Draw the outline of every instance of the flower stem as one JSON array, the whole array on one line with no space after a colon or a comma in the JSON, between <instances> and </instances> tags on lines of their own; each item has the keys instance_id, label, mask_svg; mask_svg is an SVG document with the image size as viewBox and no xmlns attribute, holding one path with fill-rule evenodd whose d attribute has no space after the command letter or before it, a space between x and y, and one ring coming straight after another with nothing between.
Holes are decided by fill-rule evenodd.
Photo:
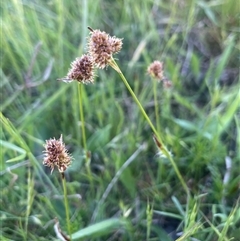
<instances>
[{"instance_id":1,"label":"flower stem","mask_svg":"<svg viewBox=\"0 0 240 241\"><path fill-rule=\"evenodd\" d=\"M67 196L66 181L64 173L61 173L62 181L63 188L64 194L64 202L66 214L66 220L67 224L68 234L70 237L70 241L71 239L71 230L70 223L69 208L68 203Z\"/></svg>"},{"instance_id":2,"label":"flower stem","mask_svg":"<svg viewBox=\"0 0 240 241\"><path fill-rule=\"evenodd\" d=\"M79 105L80 119L81 123L82 137L83 146L85 151L87 151L86 139L85 128L84 116L83 111L82 95L83 90L81 89L83 88L82 84L78 84L78 89Z\"/></svg>"},{"instance_id":3,"label":"flower stem","mask_svg":"<svg viewBox=\"0 0 240 241\"><path fill-rule=\"evenodd\" d=\"M157 86L158 82L155 80L153 80L153 89L154 99L155 113L156 123L157 131L160 132L160 128L159 115L158 103L157 96Z\"/></svg>"},{"instance_id":4,"label":"flower stem","mask_svg":"<svg viewBox=\"0 0 240 241\"><path fill-rule=\"evenodd\" d=\"M137 104L142 114L147 121L151 128L153 132L156 136L159 142L162 143L162 141L159 135L151 121L145 111L135 94L132 89L128 83L128 82L118 66L114 59L111 60L113 61L108 64L117 71L124 83L130 93Z\"/></svg>"},{"instance_id":5,"label":"flower stem","mask_svg":"<svg viewBox=\"0 0 240 241\"><path fill-rule=\"evenodd\" d=\"M91 170L90 165L91 160L90 157L90 153L88 152L86 140L85 125L84 117L83 106L82 95L83 97L83 86L82 84L78 84L78 91L79 107L80 117L82 133L82 138L83 146L85 153L85 165L87 170L88 176L91 186L92 187L93 187L93 183Z\"/></svg>"},{"instance_id":6,"label":"flower stem","mask_svg":"<svg viewBox=\"0 0 240 241\"><path fill-rule=\"evenodd\" d=\"M156 124L157 130L160 134L160 130L159 113L158 103L157 94L157 87L158 81L156 79L152 79L153 83L153 87L154 101L155 112ZM160 183L161 181L162 172L163 168L163 164L162 162L158 162L158 166L157 179L157 183Z\"/></svg>"},{"instance_id":7,"label":"flower stem","mask_svg":"<svg viewBox=\"0 0 240 241\"><path fill-rule=\"evenodd\" d=\"M171 154L165 146L160 135L158 133L148 116L145 111L140 102L136 96L122 72L117 64L113 58L112 58L109 64L113 69L117 71L125 85L135 101L139 108L142 114L148 123L156 137L159 145L157 145L160 150L170 161L180 181L188 196L190 195L188 188L178 168L171 155Z\"/></svg>"}]
</instances>

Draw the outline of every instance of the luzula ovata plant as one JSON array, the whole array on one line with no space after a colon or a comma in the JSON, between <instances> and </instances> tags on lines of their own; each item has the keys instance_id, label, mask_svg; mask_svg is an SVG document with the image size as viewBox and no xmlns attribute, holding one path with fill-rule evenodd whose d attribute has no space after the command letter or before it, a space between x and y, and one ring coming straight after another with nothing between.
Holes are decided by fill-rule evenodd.
<instances>
[{"instance_id":1,"label":"luzula ovata plant","mask_svg":"<svg viewBox=\"0 0 240 241\"><path fill-rule=\"evenodd\" d=\"M68 229L68 232L71 238L70 218L69 213L67 196L66 181L64 173L69 166L70 166L72 158L70 154L68 152L66 148L61 135L59 139L55 139L55 138L47 140L46 139L46 144L44 145L45 149L43 152L44 152L44 156L43 165L50 167L52 173L55 167L56 166L62 178L62 182L64 194L64 199L66 215L66 221Z\"/></svg>"},{"instance_id":2,"label":"luzula ovata plant","mask_svg":"<svg viewBox=\"0 0 240 241\"><path fill-rule=\"evenodd\" d=\"M159 130L157 131L149 118L135 94L129 84L113 57L113 55L117 53L121 50L122 46L122 39L110 36L110 35L102 31L89 28L90 34L88 41L88 53L82 57L71 64L71 68L66 78L68 80L76 80L80 83L93 83L93 66L102 69L109 66L116 70L119 75L130 93L138 106L142 114L148 123L154 133L154 137L155 143L158 143L157 146L162 155L167 157L170 161L183 187L189 196L189 191L186 184L183 179L182 175L181 175L175 162L174 161L170 152L165 145L161 137L162 136ZM148 67L148 73L154 78L158 80L164 80L163 69L163 63L159 61L155 61ZM76 62L86 58L87 55L89 59L88 66L80 63L76 64ZM167 88L171 85L171 82L166 82L165 84Z\"/></svg>"}]
</instances>

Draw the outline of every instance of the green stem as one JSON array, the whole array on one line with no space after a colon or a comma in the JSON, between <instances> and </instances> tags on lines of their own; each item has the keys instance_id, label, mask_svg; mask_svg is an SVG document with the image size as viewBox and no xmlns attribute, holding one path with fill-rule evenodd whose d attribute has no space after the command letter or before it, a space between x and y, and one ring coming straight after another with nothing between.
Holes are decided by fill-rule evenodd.
<instances>
[{"instance_id":1,"label":"green stem","mask_svg":"<svg viewBox=\"0 0 240 241\"><path fill-rule=\"evenodd\" d=\"M28 232L28 221L30 213L30 205L31 191L30 191L32 187L31 184L31 175L30 168L28 168L28 181L27 179L28 186L27 184L28 188L27 203L27 207L25 221L25 229L24 240L27 240Z\"/></svg>"},{"instance_id":2,"label":"green stem","mask_svg":"<svg viewBox=\"0 0 240 241\"><path fill-rule=\"evenodd\" d=\"M147 218L147 241L151 240L150 239L151 229L153 214L153 207L150 206L149 201L150 200L148 200L146 212Z\"/></svg>"},{"instance_id":3,"label":"green stem","mask_svg":"<svg viewBox=\"0 0 240 241\"><path fill-rule=\"evenodd\" d=\"M170 161L180 181L188 196L190 195L188 188L181 174L180 173L178 168L171 155L171 154L165 146L162 140L162 139L158 133L155 128L145 111L135 94L128 83L128 82L125 77L121 71L119 67L113 58L112 58L109 64L113 69L117 71L124 83L127 88L138 106L142 114L148 123L156 137L160 145L158 145L158 147L160 150Z\"/></svg>"},{"instance_id":4,"label":"green stem","mask_svg":"<svg viewBox=\"0 0 240 241\"><path fill-rule=\"evenodd\" d=\"M160 127L159 116L159 112L157 96L157 87L158 81L155 79L151 80L153 81L153 87L154 101L155 111L155 115L156 121L157 131L160 132ZM161 176L163 175L161 175L163 168L163 164L162 162L158 162L157 180L157 183L160 183L161 181Z\"/></svg>"},{"instance_id":5,"label":"green stem","mask_svg":"<svg viewBox=\"0 0 240 241\"><path fill-rule=\"evenodd\" d=\"M82 136L83 146L86 153L87 151L86 137L85 130L85 124L83 110L82 95L83 91L82 88L83 88L82 84L78 84L78 92L79 104L79 108L80 118L81 124Z\"/></svg>"},{"instance_id":6,"label":"green stem","mask_svg":"<svg viewBox=\"0 0 240 241\"><path fill-rule=\"evenodd\" d=\"M151 128L153 132L156 136L159 142L162 143L162 141L159 135L151 121L145 111L135 94L128 83L128 82L118 66L116 62L112 58L112 62L109 62L109 65L117 71L124 83L127 88L135 101L139 108L142 114L147 121Z\"/></svg>"},{"instance_id":7,"label":"green stem","mask_svg":"<svg viewBox=\"0 0 240 241\"><path fill-rule=\"evenodd\" d=\"M68 234L70 237L70 241L71 239L71 231L70 222L69 209L67 196L66 181L64 173L61 173L62 181L63 188L64 194L64 202L66 214L66 220L67 224Z\"/></svg>"},{"instance_id":8,"label":"green stem","mask_svg":"<svg viewBox=\"0 0 240 241\"><path fill-rule=\"evenodd\" d=\"M157 84L158 84L157 80L153 80L153 85L154 83L153 87L154 99L155 113L156 121L157 131L160 132L160 128L159 115L158 101L157 98Z\"/></svg>"},{"instance_id":9,"label":"green stem","mask_svg":"<svg viewBox=\"0 0 240 241\"><path fill-rule=\"evenodd\" d=\"M90 157L90 153L88 152L86 140L85 125L84 117L83 106L82 95L83 97L83 86L82 84L78 84L78 91L79 107L80 117L82 133L82 138L83 146L85 153L85 165L87 170L88 176L90 183L91 187L93 187L92 172L91 174L90 161L91 161Z\"/></svg>"}]
</instances>

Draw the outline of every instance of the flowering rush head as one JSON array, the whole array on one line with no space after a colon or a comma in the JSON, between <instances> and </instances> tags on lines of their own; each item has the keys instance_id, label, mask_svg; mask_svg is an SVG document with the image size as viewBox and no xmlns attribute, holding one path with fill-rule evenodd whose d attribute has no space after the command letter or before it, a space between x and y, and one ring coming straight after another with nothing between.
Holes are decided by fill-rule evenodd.
<instances>
[{"instance_id":1,"label":"flowering rush head","mask_svg":"<svg viewBox=\"0 0 240 241\"><path fill-rule=\"evenodd\" d=\"M44 152L43 150L45 156L43 161L43 165L47 166L51 168L51 174L53 171L55 166L57 167L60 173L62 173L70 166L72 157L69 155L67 149L66 149L62 139L62 134L58 140L55 139L55 138L47 140L44 146L45 148Z\"/></svg>"},{"instance_id":2,"label":"flowering rush head","mask_svg":"<svg viewBox=\"0 0 240 241\"><path fill-rule=\"evenodd\" d=\"M165 89L170 89L172 86L173 85L171 81L167 79L163 81L163 85Z\"/></svg>"},{"instance_id":3,"label":"flowering rush head","mask_svg":"<svg viewBox=\"0 0 240 241\"><path fill-rule=\"evenodd\" d=\"M147 70L148 74L154 78L160 81L161 80L164 78L163 71L163 63L159 61L154 61L154 62L150 64Z\"/></svg>"},{"instance_id":4,"label":"flowering rush head","mask_svg":"<svg viewBox=\"0 0 240 241\"><path fill-rule=\"evenodd\" d=\"M113 37L106 33L102 31L98 30L93 30L89 28L91 32L90 31L90 35L88 43L88 50L89 54L92 58L95 65L99 68L104 68L108 65L112 58L112 55L119 52L121 50L122 46L122 39L116 38L114 35Z\"/></svg>"},{"instance_id":5,"label":"flowering rush head","mask_svg":"<svg viewBox=\"0 0 240 241\"><path fill-rule=\"evenodd\" d=\"M89 55L83 55L82 57L78 58L75 59L71 64L71 68L65 78L59 79L60 80L67 82L72 82L70 81L76 80L81 83L87 84L95 82L94 81L94 65L92 59Z\"/></svg>"}]
</instances>

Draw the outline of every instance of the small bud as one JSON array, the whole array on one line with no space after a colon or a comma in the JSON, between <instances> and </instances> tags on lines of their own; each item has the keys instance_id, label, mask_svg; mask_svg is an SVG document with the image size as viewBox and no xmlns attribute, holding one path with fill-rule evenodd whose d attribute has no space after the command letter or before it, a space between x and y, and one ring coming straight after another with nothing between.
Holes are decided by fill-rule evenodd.
<instances>
[{"instance_id":1,"label":"small bud","mask_svg":"<svg viewBox=\"0 0 240 241\"><path fill-rule=\"evenodd\" d=\"M44 145L45 149L44 152L43 150L45 156L43 161L43 165L47 166L51 168L51 174L53 171L55 166L57 167L60 173L62 173L70 166L72 157L69 155L67 150L65 147L65 145L62 140L62 134L59 139L60 140L52 139L46 140L46 144Z\"/></svg>"},{"instance_id":2,"label":"small bud","mask_svg":"<svg viewBox=\"0 0 240 241\"><path fill-rule=\"evenodd\" d=\"M171 81L166 79L166 80L163 81L163 85L165 89L170 89L172 86L172 82Z\"/></svg>"},{"instance_id":3,"label":"small bud","mask_svg":"<svg viewBox=\"0 0 240 241\"><path fill-rule=\"evenodd\" d=\"M161 80L164 78L163 71L163 63L159 61L154 61L154 62L150 64L147 70L148 74L154 78L160 81Z\"/></svg>"}]
</instances>

